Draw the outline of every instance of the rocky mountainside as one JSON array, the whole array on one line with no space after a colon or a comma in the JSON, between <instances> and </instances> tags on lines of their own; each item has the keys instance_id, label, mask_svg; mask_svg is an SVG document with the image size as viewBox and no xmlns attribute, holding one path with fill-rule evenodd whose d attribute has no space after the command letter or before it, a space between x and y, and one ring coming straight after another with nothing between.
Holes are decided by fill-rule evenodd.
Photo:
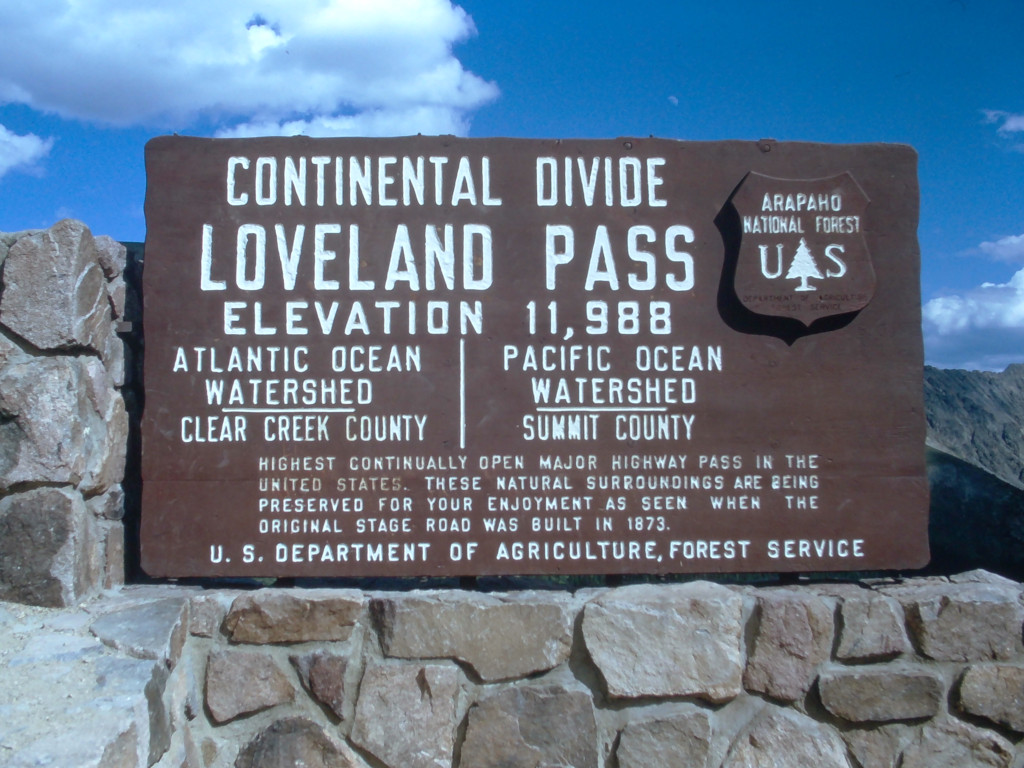
<instances>
[{"instance_id":1,"label":"rocky mountainside","mask_svg":"<svg viewBox=\"0 0 1024 768\"><path fill-rule=\"evenodd\" d=\"M1013 578L1024 578L1024 365L1014 365L999 373L939 369L926 367L924 377L925 404L928 424L928 468L931 493L930 533L933 570L946 572L983 567Z\"/></svg>"},{"instance_id":2,"label":"rocky mountainside","mask_svg":"<svg viewBox=\"0 0 1024 768\"><path fill-rule=\"evenodd\" d=\"M926 367L924 379L929 446L982 468L1005 482L1024 490L1024 364L1011 365L1002 373L939 369Z\"/></svg>"}]
</instances>

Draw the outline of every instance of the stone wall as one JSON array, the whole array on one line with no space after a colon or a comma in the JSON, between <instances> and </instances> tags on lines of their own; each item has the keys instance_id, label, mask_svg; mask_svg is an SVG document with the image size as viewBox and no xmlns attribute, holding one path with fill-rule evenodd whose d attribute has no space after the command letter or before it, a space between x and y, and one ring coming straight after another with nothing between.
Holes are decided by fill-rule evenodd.
<instances>
[{"instance_id":1,"label":"stone wall","mask_svg":"<svg viewBox=\"0 0 1024 768\"><path fill-rule=\"evenodd\" d=\"M94 237L83 223L65 219L47 230L0 234L0 598L39 605L68 605L99 588L124 581L123 493L120 485L124 474L128 420L120 391L125 379L125 348L115 332L125 307L125 247L108 237Z\"/></svg>"},{"instance_id":2,"label":"stone wall","mask_svg":"<svg viewBox=\"0 0 1024 768\"><path fill-rule=\"evenodd\" d=\"M346 589L201 590L196 588L132 587L75 611L88 617L41 620L34 645L16 652L0 684L10 691L11 675L59 678L52 695L54 721L70 710L96 713L31 741L18 739L18 720L3 706L0 739L11 767L45 764L126 768L544 768L1018 768L1024 765L1024 587L982 571L953 577L776 587L729 586L700 582L547 592L486 593L463 591L368 592ZM19 702L33 694L30 681L19 695Z\"/></svg>"},{"instance_id":3,"label":"stone wall","mask_svg":"<svg viewBox=\"0 0 1024 768\"><path fill-rule=\"evenodd\" d=\"M527 592L493 595L458 592L380 593L266 590L229 597L222 593L192 599L181 677L191 681L194 719L181 718L182 743L217 764L264 768L329 754L322 764L397 768L551 766L642 768L743 768L760 765L827 768L920 768L1012 765L1024 722L1024 608L1020 585L978 573L955 579L758 589L711 584L641 585L567 593Z\"/></svg>"},{"instance_id":4,"label":"stone wall","mask_svg":"<svg viewBox=\"0 0 1024 768\"><path fill-rule=\"evenodd\" d=\"M761 587L692 582L594 589L497 593L455 590L366 591L329 589L206 590L168 585L124 587L124 481L129 422L125 406L125 351L120 339L126 302L124 247L71 220L46 230L0 235L0 762L7 766L67 765L82 768L535 768L807 768L1024 768L1024 587L983 571L947 577Z\"/></svg>"}]
</instances>

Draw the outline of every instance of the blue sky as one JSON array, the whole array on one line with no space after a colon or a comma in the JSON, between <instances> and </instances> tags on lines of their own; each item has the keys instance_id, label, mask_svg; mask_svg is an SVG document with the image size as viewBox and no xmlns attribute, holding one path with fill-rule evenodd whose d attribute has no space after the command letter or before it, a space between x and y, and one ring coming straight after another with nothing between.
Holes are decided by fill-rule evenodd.
<instances>
[{"instance_id":1,"label":"blue sky","mask_svg":"<svg viewBox=\"0 0 1024 768\"><path fill-rule=\"evenodd\" d=\"M903 142L920 152L922 284L926 358L934 365L1001 370L1007 363L1024 362L1024 2L1020 0L862 0L856 3L635 1L631 3L491 0L230 0L0 0L0 28L8 30L0 60L0 232L45 227L68 215L84 220L97 233L129 241L145 239L143 143L165 133L218 136L306 133L310 135L402 135L418 133L559 138L637 135L693 140L772 138L832 142Z\"/></svg>"}]
</instances>

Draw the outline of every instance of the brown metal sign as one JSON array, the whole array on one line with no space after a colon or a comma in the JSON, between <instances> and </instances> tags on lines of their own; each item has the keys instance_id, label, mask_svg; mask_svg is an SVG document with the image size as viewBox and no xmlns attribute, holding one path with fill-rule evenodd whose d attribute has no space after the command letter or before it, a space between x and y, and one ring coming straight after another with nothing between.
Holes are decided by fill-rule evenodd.
<instances>
[{"instance_id":1,"label":"brown metal sign","mask_svg":"<svg viewBox=\"0 0 1024 768\"><path fill-rule=\"evenodd\" d=\"M356 576L864 570L921 566L928 560L915 153L900 146L638 140L560 141L455 138L214 140L163 136L147 145L147 232L144 292L146 409L143 430L142 566L158 576Z\"/></svg>"}]
</instances>

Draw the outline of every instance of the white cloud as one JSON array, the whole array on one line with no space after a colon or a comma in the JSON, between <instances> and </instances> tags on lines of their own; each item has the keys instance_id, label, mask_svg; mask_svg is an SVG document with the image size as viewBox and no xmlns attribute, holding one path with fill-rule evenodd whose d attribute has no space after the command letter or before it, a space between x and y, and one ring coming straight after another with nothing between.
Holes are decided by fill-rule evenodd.
<instances>
[{"instance_id":1,"label":"white cloud","mask_svg":"<svg viewBox=\"0 0 1024 768\"><path fill-rule=\"evenodd\" d=\"M982 242L977 249L984 254L996 260L1008 262L1024 262L1024 235L1018 235L1005 237L993 242Z\"/></svg>"},{"instance_id":2,"label":"white cloud","mask_svg":"<svg viewBox=\"0 0 1024 768\"><path fill-rule=\"evenodd\" d=\"M1013 115L1008 115L998 130L1002 133L1020 132L1024 130L1024 115L1018 114Z\"/></svg>"},{"instance_id":3,"label":"white cloud","mask_svg":"<svg viewBox=\"0 0 1024 768\"><path fill-rule=\"evenodd\" d=\"M987 123L1000 123L997 131L1002 134L1007 134L1024 131L1024 114L1017 114L996 110L985 110L984 112Z\"/></svg>"},{"instance_id":4,"label":"white cloud","mask_svg":"<svg viewBox=\"0 0 1024 768\"><path fill-rule=\"evenodd\" d=\"M1024 143L1011 141L1018 138L1016 134L1024 132L1024 114L1013 113L997 110L984 110L985 123L998 123L997 133L1004 138L1011 140L1010 148L1019 152L1024 152Z\"/></svg>"},{"instance_id":5,"label":"white cloud","mask_svg":"<svg viewBox=\"0 0 1024 768\"><path fill-rule=\"evenodd\" d=\"M423 106L406 109L378 109L345 116L325 116L307 119L276 121L251 121L217 131L218 138L241 138L274 135L302 135L314 137L329 136L386 136L407 134L411 132L410 126L415 126L415 133L463 135L468 132L468 121L464 116L442 107Z\"/></svg>"},{"instance_id":6,"label":"white cloud","mask_svg":"<svg viewBox=\"0 0 1024 768\"><path fill-rule=\"evenodd\" d=\"M16 168L29 168L48 154L53 144L53 139L43 139L33 134L18 135L0 124L0 179L9 171Z\"/></svg>"},{"instance_id":7,"label":"white cloud","mask_svg":"<svg viewBox=\"0 0 1024 768\"><path fill-rule=\"evenodd\" d=\"M237 128L237 134L313 131L356 130L363 133L465 132L469 113L497 96L496 86L465 70L451 48L475 32L470 16L447 0L218 0L38 0L32 3L0 3L0 28L18 31L6 36L0 74L0 102L16 102L63 116L118 125L145 123L184 128L200 117Z\"/></svg>"},{"instance_id":8,"label":"white cloud","mask_svg":"<svg viewBox=\"0 0 1024 768\"><path fill-rule=\"evenodd\" d=\"M986 283L961 295L942 296L928 301L923 308L923 321L927 358L931 364L949 367L1001 370L1009 363L1024 362L1024 268L1012 276L1008 282L1000 284Z\"/></svg>"}]
</instances>

